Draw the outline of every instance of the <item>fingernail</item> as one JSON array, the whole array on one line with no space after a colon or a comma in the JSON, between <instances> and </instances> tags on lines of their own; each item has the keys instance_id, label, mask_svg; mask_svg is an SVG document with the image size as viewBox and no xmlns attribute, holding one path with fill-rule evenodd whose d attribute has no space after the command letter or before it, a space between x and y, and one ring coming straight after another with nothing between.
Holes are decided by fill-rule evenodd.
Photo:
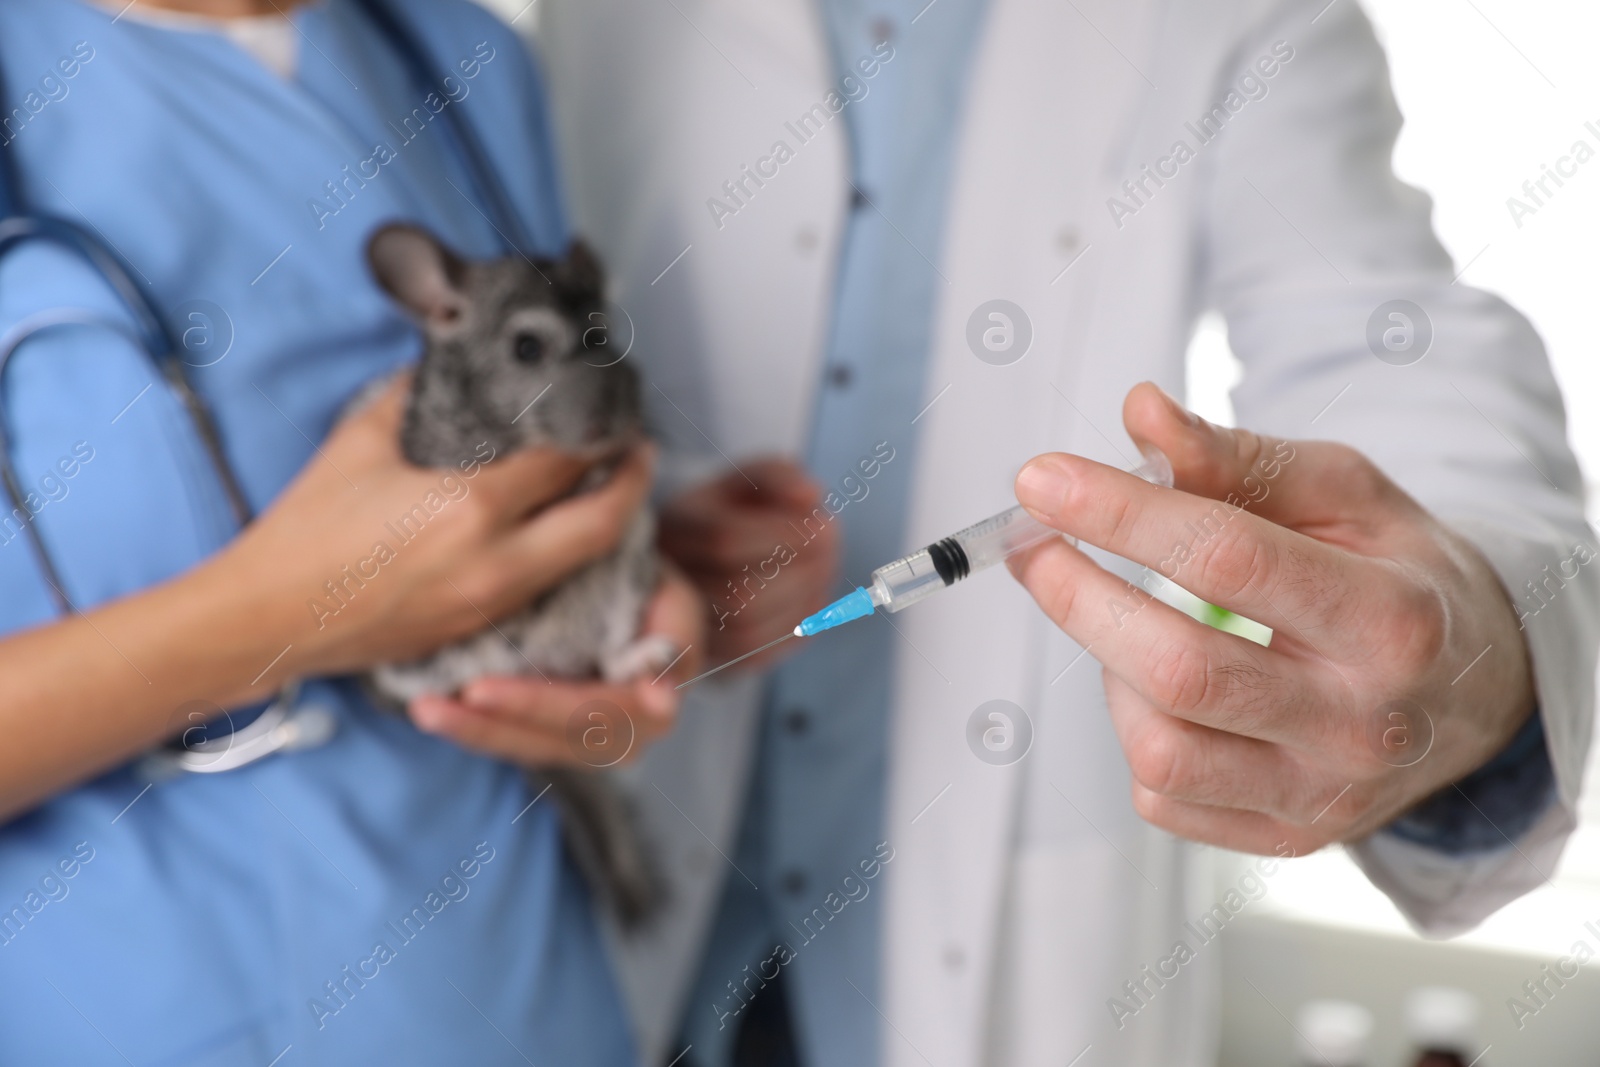
<instances>
[{"instance_id":1,"label":"fingernail","mask_svg":"<svg viewBox=\"0 0 1600 1067\"><path fill-rule=\"evenodd\" d=\"M665 685L653 684L645 687L641 700L646 711L655 717L667 717L675 711L678 699L675 692Z\"/></svg>"},{"instance_id":2,"label":"fingernail","mask_svg":"<svg viewBox=\"0 0 1600 1067\"><path fill-rule=\"evenodd\" d=\"M417 727L427 733L439 732L446 724L449 716L449 706L448 701L433 697L422 697L413 701L410 708L410 717Z\"/></svg>"},{"instance_id":3,"label":"fingernail","mask_svg":"<svg viewBox=\"0 0 1600 1067\"><path fill-rule=\"evenodd\" d=\"M1157 389L1169 409L1175 418L1186 426L1194 427L1199 425L1200 421L1197 415L1190 411L1164 389L1157 385Z\"/></svg>"},{"instance_id":4,"label":"fingernail","mask_svg":"<svg viewBox=\"0 0 1600 1067\"><path fill-rule=\"evenodd\" d=\"M1070 480L1059 462L1050 457L1042 457L1030 461L1017 476L1015 489L1018 501L1033 512L1048 515L1054 515L1061 511L1070 487Z\"/></svg>"},{"instance_id":5,"label":"fingernail","mask_svg":"<svg viewBox=\"0 0 1600 1067\"><path fill-rule=\"evenodd\" d=\"M473 684L465 688L460 695L461 702L469 706L482 709L494 708L499 702L491 685Z\"/></svg>"}]
</instances>

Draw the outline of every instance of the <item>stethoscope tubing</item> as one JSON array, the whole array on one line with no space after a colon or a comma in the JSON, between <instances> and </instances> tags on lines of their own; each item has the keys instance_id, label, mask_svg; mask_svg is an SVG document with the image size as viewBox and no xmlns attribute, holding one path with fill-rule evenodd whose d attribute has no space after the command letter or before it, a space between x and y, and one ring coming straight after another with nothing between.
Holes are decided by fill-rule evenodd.
<instances>
[{"instance_id":1,"label":"stethoscope tubing","mask_svg":"<svg viewBox=\"0 0 1600 1067\"><path fill-rule=\"evenodd\" d=\"M139 339L127 325L85 309L63 308L43 309L24 318L0 335L0 480L13 511L27 512L24 503L25 496L14 465L8 398L6 394L6 371L13 355L26 340L52 329L71 326L99 326L122 332L137 344ZM27 520L19 523L35 556L37 564L60 614L64 616L76 613L77 609L68 596L65 583L36 523L29 514Z\"/></svg>"}]
</instances>

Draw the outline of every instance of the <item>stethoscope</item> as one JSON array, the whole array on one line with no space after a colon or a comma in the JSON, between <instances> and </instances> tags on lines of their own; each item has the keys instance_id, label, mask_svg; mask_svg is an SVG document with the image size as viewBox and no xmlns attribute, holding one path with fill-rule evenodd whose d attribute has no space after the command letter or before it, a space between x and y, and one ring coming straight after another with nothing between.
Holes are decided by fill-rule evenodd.
<instances>
[{"instance_id":1,"label":"stethoscope","mask_svg":"<svg viewBox=\"0 0 1600 1067\"><path fill-rule=\"evenodd\" d=\"M0 258L29 241L43 241L64 249L85 263L106 283L131 319L131 323L112 322L85 310L49 309L30 315L0 335L0 482L12 510L26 514L25 495L13 461L14 444L5 389L7 368L22 343L41 332L66 326L109 325L130 338L184 410L240 529L250 522L254 513L227 458L215 419L204 399L193 386L169 325L151 297L135 283L129 270L115 250L83 226L65 218L26 210L20 194L14 159L6 147L0 145ZM247 721L233 729L218 731L219 720L195 721L179 738L139 760L136 773L153 781L187 772L207 774L229 771L277 753L321 746L335 733L333 713L315 704L300 704L300 684L292 681L252 718L246 713L225 714L219 724L231 727L234 716ZM446 133L485 202L486 212L512 251L523 252L531 248L520 219L473 127L457 105L444 110ZM431 90L436 67L410 27L382 0L352 0L400 58L414 84ZM59 615L77 614L55 561L35 521L21 524ZM0 99L0 114L9 113Z\"/></svg>"}]
</instances>

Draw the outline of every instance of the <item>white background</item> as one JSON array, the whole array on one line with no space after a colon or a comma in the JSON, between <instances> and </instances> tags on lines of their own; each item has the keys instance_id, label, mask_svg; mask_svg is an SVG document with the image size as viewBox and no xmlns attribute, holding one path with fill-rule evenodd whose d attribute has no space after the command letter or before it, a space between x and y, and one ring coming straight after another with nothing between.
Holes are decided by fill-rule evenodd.
<instances>
[{"instance_id":1,"label":"white background","mask_svg":"<svg viewBox=\"0 0 1600 1067\"><path fill-rule=\"evenodd\" d=\"M1435 225L1465 283L1502 295L1531 319L1545 341L1567 400L1569 436L1590 484L1590 522L1599 514L1594 486L1600 467L1600 380L1594 319L1600 282L1595 243L1600 234L1600 135L1583 127L1590 120L1600 129L1599 9L1569 0L1369 0L1364 4L1388 50L1394 87L1406 123L1394 156L1398 175L1435 197ZM1479 1032L1485 1064L1590 1064L1600 1056L1600 984L1591 978L1566 988L1520 1030L1514 1026L1507 1002L1527 980L1586 937L1585 921L1600 923L1600 800L1596 799L1597 759L1592 758L1582 805L1584 825L1574 838L1552 883L1510 905L1450 948L1420 943L1393 907L1338 849L1288 864L1230 949L1225 997L1224 1060L1233 1067L1294 1063L1287 1022L1268 1010L1245 977L1277 973L1283 1008L1293 1011L1292 997L1335 995L1362 1001L1378 1018L1374 1063L1408 1063L1398 995L1404 988L1426 982L1463 985L1478 994L1484 1013ZM1191 352L1191 402L1210 418L1231 420L1227 391L1237 376L1219 322L1203 323ZM1598 153L1518 226L1507 205L1581 139Z\"/></svg>"},{"instance_id":2,"label":"white background","mask_svg":"<svg viewBox=\"0 0 1600 1067\"><path fill-rule=\"evenodd\" d=\"M1595 359L1595 316L1600 279L1595 243L1600 234L1600 136L1583 128L1589 120L1600 130L1600 72L1593 55L1600 38L1600 11L1591 5L1549 0L1372 0L1365 4L1388 50L1395 91L1406 122L1394 158L1399 176L1435 197L1435 224L1465 283L1496 292L1528 315L1544 339L1567 399L1570 436L1591 485L1600 466L1600 366ZM1586 919L1600 919L1600 807L1590 789L1585 791L1587 826L1574 841L1553 884L1510 906L1464 941L1551 958L1567 950ZM1274 888L1269 906L1306 918L1406 935L1404 920L1343 856L1335 852L1297 863ZM1231 421L1226 391L1236 376L1219 322L1207 321L1191 349L1191 401L1207 417ZM1527 203L1521 184L1537 178L1580 138L1597 154L1571 178L1518 226L1506 204L1513 195ZM1597 512L1591 488L1591 522Z\"/></svg>"}]
</instances>

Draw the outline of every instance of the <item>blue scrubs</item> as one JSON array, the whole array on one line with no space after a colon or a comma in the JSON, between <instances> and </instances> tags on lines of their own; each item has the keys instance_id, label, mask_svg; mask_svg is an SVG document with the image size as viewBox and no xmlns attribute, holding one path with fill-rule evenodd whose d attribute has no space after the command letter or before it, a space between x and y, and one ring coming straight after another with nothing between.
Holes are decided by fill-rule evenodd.
<instances>
[{"instance_id":1,"label":"blue scrubs","mask_svg":"<svg viewBox=\"0 0 1600 1067\"><path fill-rule=\"evenodd\" d=\"M0 1062L34 1064L540 1063L618 1065L634 1060L620 1006L585 897L562 856L550 804L531 807L520 771L419 734L406 720L370 708L347 679L314 683L308 696L335 711L339 731L325 748L270 758L229 774L179 777L150 787L128 768L117 769L0 827ZM31 207L88 222L120 253L187 340L196 384L215 409L228 456L259 511L308 460L355 389L416 357L418 336L369 278L362 253L372 229L389 218L417 219L471 256L501 255L503 242L480 209L484 199L448 142L442 108L457 108L477 124L536 251L555 253L567 240L539 82L517 38L470 2L403 0L398 5L452 77L428 96L347 0L300 9L298 74L287 82L221 36L120 19L77 0L0 5L0 53L9 108L0 131ZM7 376L7 401L29 513L0 517L0 633L46 622L55 612L19 523L34 522L52 547L72 600L85 608L183 572L232 536L230 514L185 418L116 325L126 321L100 280L63 253L33 244L0 263L0 331L48 308L95 308L106 325L54 328L25 342Z\"/></svg>"}]
</instances>

